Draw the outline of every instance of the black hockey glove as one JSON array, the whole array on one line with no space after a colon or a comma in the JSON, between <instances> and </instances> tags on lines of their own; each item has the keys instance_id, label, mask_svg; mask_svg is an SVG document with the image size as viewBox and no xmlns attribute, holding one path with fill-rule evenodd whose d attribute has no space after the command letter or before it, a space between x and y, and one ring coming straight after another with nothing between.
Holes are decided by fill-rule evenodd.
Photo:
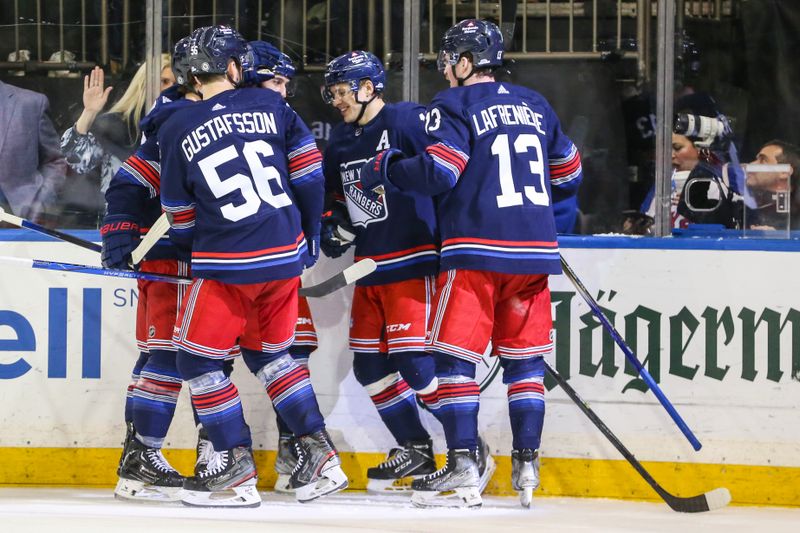
<instances>
[{"instance_id":1,"label":"black hockey glove","mask_svg":"<svg viewBox=\"0 0 800 533\"><path fill-rule=\"evenodd\" d=\"M337 258L344 254L351 245L355 237L355 230L350 223L349 217L346 207L337 201L331 209L323 214L320 241L320 246L324 254L331 258Z\"/></svg>"},{"instance_id":2,"label":"black hockey glove","mask_svg":"<svg viewBox=\"0 0 800 533\"><path fill-rule=\"evenodd\" d=\"M370 198L375 199L377 196L385 194L387 186L391 186L388 177L389 168L392 163L405 157L400 150L390 148L379 153L364 164L361 170L360 177L363 192Z\"/></svg>"},{"instance_id":3,"label":"black hockey glove","mask_svg":"<svg viewBox=\"0 0 800 533\"><path fill-rule=\"evenodd\" d=\"M101 262L103 267L117 269L130 269L131 253L139 243L140 239L139 225L131 215L119 214L105 216L100 232L102 240Z\"/></svg>"}]
</instances>

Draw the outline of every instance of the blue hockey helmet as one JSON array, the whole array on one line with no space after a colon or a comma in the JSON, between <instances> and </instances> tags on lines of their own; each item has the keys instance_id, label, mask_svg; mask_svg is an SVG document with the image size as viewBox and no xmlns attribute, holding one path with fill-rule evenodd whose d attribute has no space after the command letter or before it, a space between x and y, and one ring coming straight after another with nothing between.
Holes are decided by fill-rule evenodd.
<instances>
[{"instance_id":1,"label":"blue hockey helmet","mask_svg":"<svg viewBox=\"0 0 800 533\"><path fill-rule=\"evenodd\" d=\"M252 67L245 72L245 78L247 82L256 85L274 78L275 75L280 75L289 79L293 78L296 70L291 58L282 52L269 42L261 41L250 41L248 44L252 54Z\"/></svg>"},{"instance_id":2,"label":"blue hockey helmet","mask_svg":"<svg viewBox=\"0 0 800 533\"><path fill-rule=\"evenodd\" d=\"M198 28L192 32L188 49L188 62L190 69L189 73L194 75L211 74L223 74L227 72L228 63L232 58L244 70L248 69L252 61L246 40L235 30L227 26L216 25Z\"/></svg>"},{"instance_id":3,"label":"blue hockey helmet","mask_svg":"<svg viewBox=\"0 0 800 533\"><path fill-rule=\"evenodd\" d=\"M188 51L190 46L191 38L189 35L179 40L174 47L171 62L171 68L175 77L177 84L189 89L193 89L190 79L190 68Z\"/></svg>"},{"instance_id":4,"label":"blue hockey helmet","mask_svg":"<svg viewBox=\"0 0 800 533\"><path fill-rule=\"evenodd\" d=\"M487 20L467 19L459 22L446 31L442 39L437 64L439 71L444 71L447 64L455 65L464 53L471 53L473 65L477 68L498 67L503 64L504 43L502 33L497 25Z\"/></svg>"},{"instance_id":5,"label":"blue hockey helmet","mask_svg":"<svg viewBox=\"0 0 800 533\"><path fill-rule=\"evenodd\" d=\"M369 79L372 83L376 94L384 92L386 80L385 70L381 61L374 54L364 51L355 50L342 55L329 62L324 73L325 87L322 92L324 101L329 104L333 102L333 93L329 90L331 86L342 83L348 83L351 90L357 94L361 80Z\"/></svg>"}]
</instances>

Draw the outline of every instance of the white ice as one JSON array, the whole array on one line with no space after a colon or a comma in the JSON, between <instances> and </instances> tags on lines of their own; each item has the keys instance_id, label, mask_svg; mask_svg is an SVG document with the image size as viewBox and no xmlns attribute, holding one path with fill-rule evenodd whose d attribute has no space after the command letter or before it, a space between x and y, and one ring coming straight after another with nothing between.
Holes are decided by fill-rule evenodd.
<instances>
[{"instance_id":1,"label":"white ice","mask_svg":"<svg viewBox=\"0 0 800 533\"><path fill-rule=\"evenodd\" d=\"M164 531L201 533L265 531L293 532L297 531L422 532L443 533L447 531L505 533L518 531L543 532L599 532L612 531L635 532L681 532L726 533L758 530L771 533L800 531L800 508L730 507L703 514L681 514L671 511L665 504L593 499L559 498L535 498L532 510L522 509L515 498L485 497L483 509L413 509L406 498L393 496L375 497L357 492L347 492L307 504L296 503L293 499L268 492L262 493L264 501L258 509L197 509L171 505L140 504L114 500L111 489L64 488L28 488L0 487L0 530L4 533L72 532L151 533Z\"/></svg>"}]
</instances>

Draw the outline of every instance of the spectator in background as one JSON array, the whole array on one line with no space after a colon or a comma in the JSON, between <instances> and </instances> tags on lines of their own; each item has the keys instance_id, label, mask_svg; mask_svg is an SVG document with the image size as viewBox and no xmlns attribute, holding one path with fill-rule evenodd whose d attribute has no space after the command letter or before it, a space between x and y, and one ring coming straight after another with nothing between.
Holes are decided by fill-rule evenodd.
<instances>
[{"instance_id":1,"label":"spectator in background","mask_svg":"<svg viewBox=\"0 0 800 533\"><path fill-rule=\"evenodd\" d=\"M100 114L107 102L112 87L104 88L104 71L98 66L84 79L83 103L84 108L75 125L65 131L61 139L61 147L71 169L79 174L86 174L95 169L99 169L101 180L100 192L105 193L112 177L123 161L133 153L140 143L141 133L139 129L139 123L150 103L146 102L146 64L141 64L125 92L106 114ZM161 83L161 92L176 82L171 70L169 54L162 54Z\"/></svg>"},{"instance_id":2,"label":"spectator in background","mask_svg":"<svg viewBox=\"0 0 800 533\"><path fill-rule=\"evenodd\" d=\"M49 103L46 95L6 84L0 81L0 205L11 210L15 215L39 222L55 203L58 192L65 178L66 163L59 147L58 135L49 117Z\"/></svg>"},{"instance_id":3,"label":"spectator in background","mask_svg":"<svg viewBox=\"0 0 800 533\"><path fill-rule=\"evenodd\" d=\"M746 184L756 206L747 212L747 225L749 229L773 230L785 228L788 217L790 230L800 229L800 190L797 185L800 177L800 148L787 142L779 140L771 140L763 145L752 164L774 165L779 164L790 164L791 172L747 172Z\"/></svg>"}]
</instances>

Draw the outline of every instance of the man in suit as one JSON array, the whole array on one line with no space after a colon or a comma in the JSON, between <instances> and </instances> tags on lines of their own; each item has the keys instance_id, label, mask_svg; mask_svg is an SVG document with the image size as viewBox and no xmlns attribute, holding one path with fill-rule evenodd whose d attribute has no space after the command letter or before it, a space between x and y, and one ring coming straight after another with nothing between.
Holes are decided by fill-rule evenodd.
<instances>
[{"instance_id":1,"label":"man in suit","mask_svg":"<svg viewBox=\"0 0 800 533\"><path fill-rule=\"evenodd\" d=\"M17 215L32 220L40 219L57 202L57 193L65 178L66 162L60 150L59 137L48 115L49 105L47 97L43 94L9 85L0 81L0 205Z\"/></svg>"}]
</instances>

